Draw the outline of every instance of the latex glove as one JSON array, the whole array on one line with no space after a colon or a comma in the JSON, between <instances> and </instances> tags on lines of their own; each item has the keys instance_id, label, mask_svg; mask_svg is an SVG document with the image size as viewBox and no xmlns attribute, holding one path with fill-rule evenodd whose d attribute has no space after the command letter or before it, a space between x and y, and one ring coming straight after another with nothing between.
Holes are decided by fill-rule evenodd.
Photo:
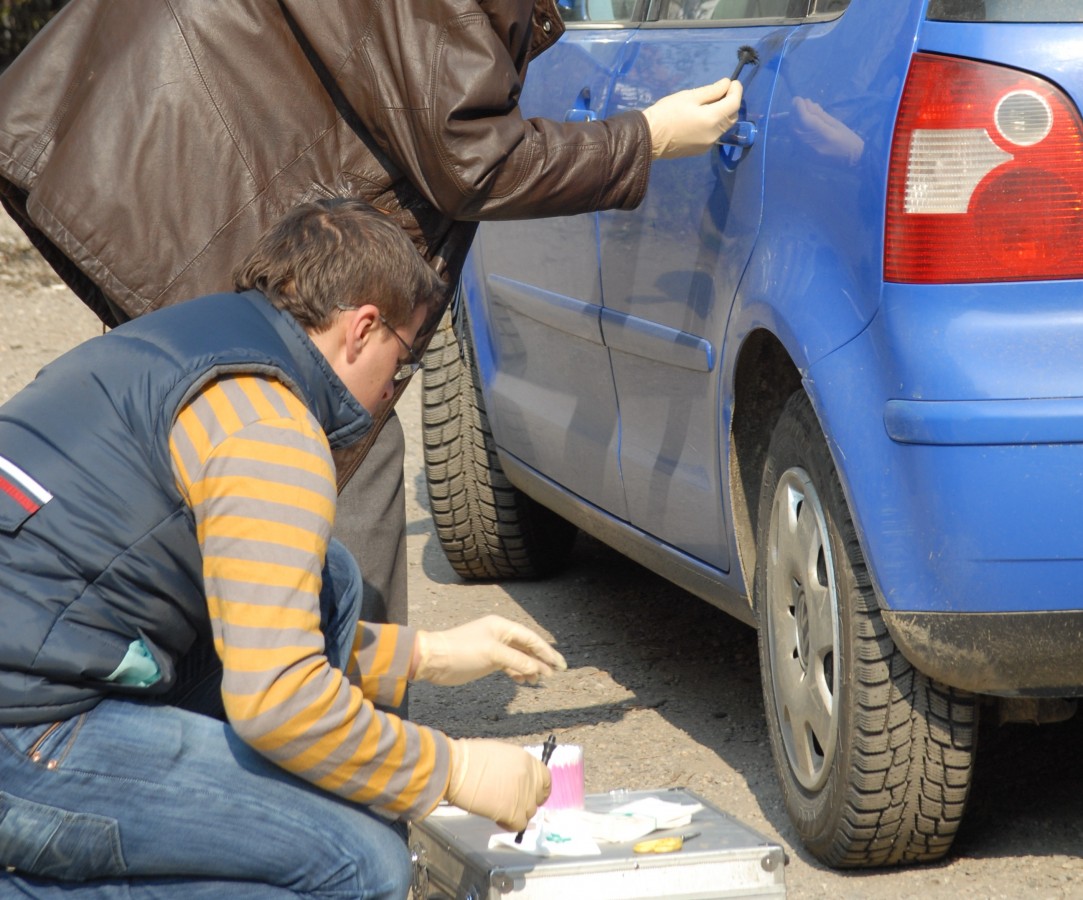
<instances>
[{"instance_id":1,"label":"latex glove","mask_svg":"<svg viewBox=\"0 0 1083 900\"><path fill-rule=\"evenodd\" d=\"M736 123L743 93L742 83L725 78L712 84L667 95L643 111L650 129L654 158L676 158L700 154L710 149L722 135Z\"/></svg>"},{"instance_id":2,"label":"latex glove","mask_svg":"<svg viewBox=\"0 0 1083 900\"><path fill-rule=\"evenodd\" d=\"M536 683L541 676L551 674L554 669L565 670L567 666L564 658L541 637L529 629L496 615L490 615L448 630L436 632L418 631L415 646L415 666L412 680L421 680L444 686L461 685L501 670L517 682Z\"/></svg>"},{"instance_id":3,"label":"latex glove","mask_svg":"<svg viewBox=\"0 0 1083 900\"><path fill-rule=\"evenodd\" d=\"M493 740L450 740L451 752L450 782L445 798L452 805L491 819L507 831L517 832L524 829L541 804L548 798L551 788L550 772L542 762L522 748Z\"/></svg>"}]
</instances>

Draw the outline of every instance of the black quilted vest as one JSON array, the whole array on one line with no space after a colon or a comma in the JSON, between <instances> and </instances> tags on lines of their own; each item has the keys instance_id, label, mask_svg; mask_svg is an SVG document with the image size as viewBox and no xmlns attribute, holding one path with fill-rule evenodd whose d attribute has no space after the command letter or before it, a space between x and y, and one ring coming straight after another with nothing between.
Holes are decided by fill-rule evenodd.
<instances>
[{"instance_id":1,"label":"black quilted vest","mask_svg":"<svg viewBox=\"0 0 1083 900\"><path fill-rule=\"evenodd\" d=\"M329 368L325 359L292 317L275 309L258 292L207 296L146 315L77 347L43 369L31 384L0 408L0 724L47 722L69 717L90 707L110 692L157 694L174 684L176 661L209 626L193 515L175 487L168 447L169 432L181 408L206 382L228 373L263 373L281 380L301 399L326 431L333 449L351 444L367 432L372 420ZM146 689L124 687L104 679L114 672L134 641L140 640L158 665L162 678Z\"/></svg>"}]
</instances>

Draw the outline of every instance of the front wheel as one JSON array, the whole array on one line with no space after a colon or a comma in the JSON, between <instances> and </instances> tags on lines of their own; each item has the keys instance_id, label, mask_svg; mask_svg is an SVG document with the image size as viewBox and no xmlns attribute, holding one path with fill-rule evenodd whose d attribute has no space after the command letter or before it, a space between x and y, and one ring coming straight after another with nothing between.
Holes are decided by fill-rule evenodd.
<instances>
[{"instance_id":1,"label":"front wheel","mask_svg":"<svg viewBox=\"0 0 1083 900\"><path fill-rule=\"evenodd\" d=\"M761 674L771 745L787 809L804 845L822 862L835 867L864 867L932 861L948 852L964 812L973 768L977 710L975 697L933 681L912 667L896 648L884 624L835 468L807 394L799 390L790 398L771 439L760 495L754 596L758 619Z\"/></svg>"}]
</instances>

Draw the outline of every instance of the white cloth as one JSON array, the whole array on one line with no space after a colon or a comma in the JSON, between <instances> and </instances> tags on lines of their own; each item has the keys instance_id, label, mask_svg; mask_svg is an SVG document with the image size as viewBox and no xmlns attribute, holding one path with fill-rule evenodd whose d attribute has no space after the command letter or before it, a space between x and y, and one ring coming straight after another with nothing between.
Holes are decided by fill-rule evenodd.
<instances>
[{"instance_id":1,"label":"white cloth","mask_svg":"<svg viewBox=\"0 0 1083 900\"><path fill-rule=\"evenodd\" d=\"M515 833L503 832L491 835L488 848L510 849L540 857L600 855L600 844L632 842L656 831L683 827L691 822L693 816L704 808L701 804L680 804L649 797L623 805L603 814L573 809L551 810L541 809L526 829L521 843L515 843Z\"/></svg>"}]
</instances>

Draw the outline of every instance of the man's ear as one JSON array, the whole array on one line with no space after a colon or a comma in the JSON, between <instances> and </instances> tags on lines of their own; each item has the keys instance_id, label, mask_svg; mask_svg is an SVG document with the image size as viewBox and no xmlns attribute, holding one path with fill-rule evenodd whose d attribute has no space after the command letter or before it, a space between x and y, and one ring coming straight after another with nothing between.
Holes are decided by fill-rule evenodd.
<instances>
[{"instance_id":1,"label":"man's ear","mask_svg":"<svg viewBox=\"0 0 1083 900\"><path fill-rule=\"evenodd\" d=\"M344 313L342 320L344 347L347 360L352 363L360 353L362 348L380 327L380 313L378 308L370 303Z\"/></svg>"}]
</instances>

